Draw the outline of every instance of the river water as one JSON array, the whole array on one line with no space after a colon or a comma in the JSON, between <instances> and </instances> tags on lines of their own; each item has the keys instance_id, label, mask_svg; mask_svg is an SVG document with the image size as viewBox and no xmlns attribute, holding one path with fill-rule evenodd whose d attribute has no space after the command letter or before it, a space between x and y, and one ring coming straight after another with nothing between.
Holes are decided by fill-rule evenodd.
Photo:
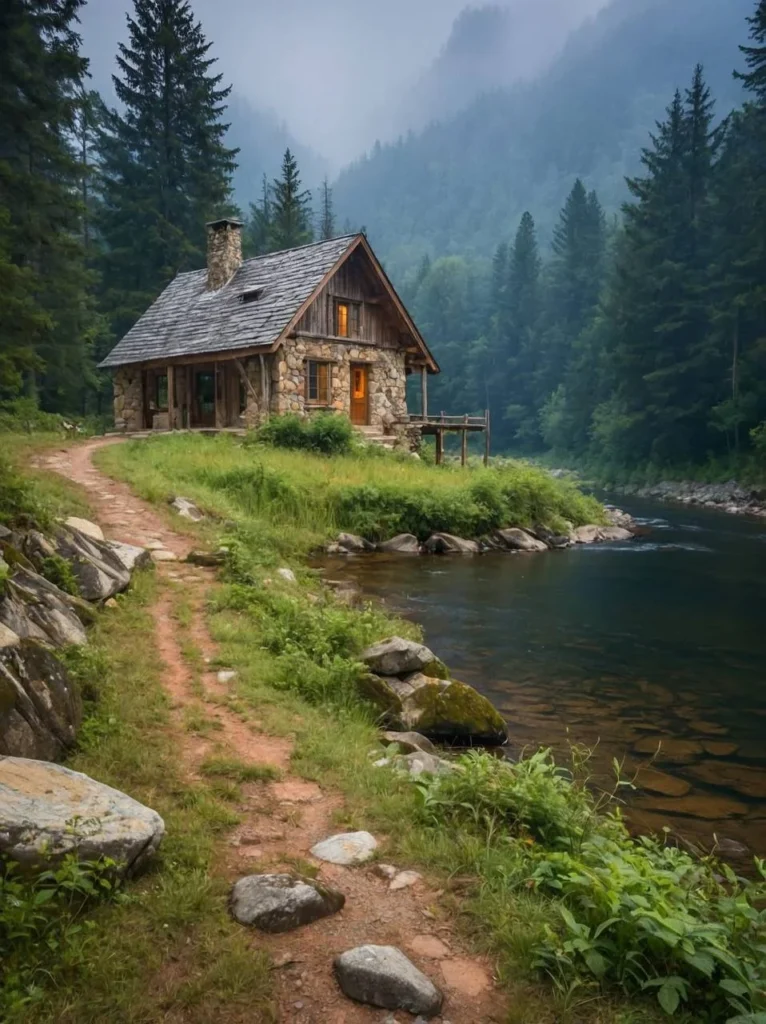
<instances>
[{"instance_id":1,"label":"river water","mask_svg":"<svg viewBox=\"0 0 766 1024\"><path fill-rule=\"evenodd\" d=\"M746 845L754 854L766 855L766 524L716 512L635 500L626 506L646 530L636 541L531 555L490 554L482 557L427 558L375 555L331 563L331 574L354 579L365 591L423 626L427 643L450 666L453 676L469 682L492 700L509 722L511 754L543 744L565 753L570 742L593 747L597 778L604 784L613 757L624 763L624 773L631 778L640 770L635 791L627 791L628 816L641 828L657 830L666 825L686 836L709 843L713 835Z\"/></svg>"}]
</instances>

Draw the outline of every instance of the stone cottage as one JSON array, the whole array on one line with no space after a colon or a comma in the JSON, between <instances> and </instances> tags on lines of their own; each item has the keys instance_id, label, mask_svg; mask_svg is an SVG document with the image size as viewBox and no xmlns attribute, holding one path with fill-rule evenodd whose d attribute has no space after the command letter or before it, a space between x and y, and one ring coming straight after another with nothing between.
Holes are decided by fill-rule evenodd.
<instances>
[{"instance_id":1,"label":"stone cottage","mask_svg":"<svg viewBox=\"0 0 766 1024\"><path fill-rule=\"evenodd\" d=\"M359 427L394 436L407 430L406 378L412 372L419 372L425 410L427 375L440 372L437 364L363 234L347 236L242 261L241 222L225 219L208 224L208 268L178 275L100 365L114 370L114 413L116 428L123 431L255 427L273 413L309 414L316 409L344 413Z\"/></svg>"}]
</instances>

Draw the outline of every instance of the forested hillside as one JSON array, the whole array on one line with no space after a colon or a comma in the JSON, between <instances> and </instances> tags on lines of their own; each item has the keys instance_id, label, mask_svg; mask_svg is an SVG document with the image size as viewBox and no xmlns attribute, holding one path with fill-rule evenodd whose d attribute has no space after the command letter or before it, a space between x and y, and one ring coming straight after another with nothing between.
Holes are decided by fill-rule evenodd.
<instances>
[{"instance_id":1,"label":"forested hillside","mask_svg":"<svg viewBox=\"0 0 766 1024\"><path fill-rule=\"evenodd\" d=\"M335 189L340 214L364 225L394 275L412 269L426 253L431 257L451 254L489 256L499 242L510 237L524 210L533 212L545 244L549 241L555 217L576 176L582 178L589 189L596 188L608 212L615 211L626 196L624 175L637 171L640 149L675 88L687 85L695 65L701 61L724 114L741 99L741 91L732 79L745 16L752 12L752 0L617 0L575 34L561 57L536 84L486 94L458 114L391 145L381 146L340 175Z\"/></svg>"}]
</instances>

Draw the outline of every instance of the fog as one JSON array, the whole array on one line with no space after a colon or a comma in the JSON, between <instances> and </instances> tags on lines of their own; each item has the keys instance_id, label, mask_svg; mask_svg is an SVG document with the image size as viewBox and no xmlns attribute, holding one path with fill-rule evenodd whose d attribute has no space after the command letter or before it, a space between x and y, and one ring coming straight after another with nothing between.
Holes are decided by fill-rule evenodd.
<instances>
[{"instance_id":1,"label":"fog","mask_svg":"<svg viewBox=\"0 0 766 1024\"><path fill-rule=\"evenodd\" d=\"M385 116L388 110L407 111L407 94L444 54L455 18L469 5L465 0L388 0L383 4L364 0L193 0L192 6L203 27L227 83L254 105L276 112L296 137L325 156L334 168L357 156L376 139L409 126ZM126 12L133 7L130 0L90 0L81 16L85 52L89 56L94 83L109 98L117 42L126 38ZM567 29L603 6L607 0L506 0L501 6L510 7L519 16L519 31L531 40L528 50L545 63L547 49L539 44L549 31L558 46L563 21ZM527 75L536 68L527 61L523 71Z\"/></svg>"}]
</instances>

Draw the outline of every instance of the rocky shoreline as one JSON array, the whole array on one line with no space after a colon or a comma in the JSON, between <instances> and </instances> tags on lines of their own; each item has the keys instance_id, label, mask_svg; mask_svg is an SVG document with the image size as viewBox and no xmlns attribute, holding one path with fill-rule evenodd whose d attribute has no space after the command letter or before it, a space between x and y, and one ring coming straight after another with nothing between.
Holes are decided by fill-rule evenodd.
<instances>
[{"instance_id":1,"label":"rocky shoreline","mask_svg":"<svg viewBox=\"0 0 766 1024\"><path fill-rule=\"evenodd\" d=\"M744 488L735 481L716 484L708 484L689 481L663 481L657 484L641 487L620 487L619 493L630 496L704 507L718 510L735 515L747 515L766 518L766 491L762 489Z\"/></svg>"}]
</instances>

